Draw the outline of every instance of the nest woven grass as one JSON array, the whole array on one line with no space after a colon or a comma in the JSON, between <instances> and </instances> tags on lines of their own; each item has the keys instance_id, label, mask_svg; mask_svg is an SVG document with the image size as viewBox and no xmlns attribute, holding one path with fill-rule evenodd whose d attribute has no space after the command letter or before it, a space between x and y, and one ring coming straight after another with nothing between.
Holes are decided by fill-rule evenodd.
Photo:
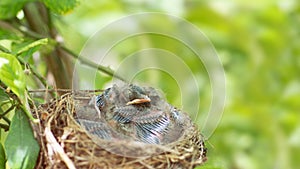
<instances>
[{"instance_id":1,"label":"nest woven grass","mask_svg":"<svg viewBox=\"0 0 300 169\"><path fill-rule=\"evenodd\" d=\"M74 94L68 93L60 98L53 100L48 103L39 106L35 113L40 120L40 124L33 124L34 131L41 146L41 149L36 168L49 168L53 169L64 168L110 169L125 168L131 169L154 168L180 168L184 169L189 168L194 168L195 166L202 165L206 160L206 149L204 146L204 140L202 136L198 131L196 127L191 121L187 128L179 139L169 144L164 145L148 144L144 144L131 149L131 145L128 141L112 142L108 140L98 139L93 139L89 133L76 122L76 102L74 99ZM92 98L95 93L81 93L83 100L88 100ZM121 155L115 151L123 152L130 151L134 151L135 155L131 156ZM143 155L151 151L150 155Z\"/></svg>"}]
</instances>

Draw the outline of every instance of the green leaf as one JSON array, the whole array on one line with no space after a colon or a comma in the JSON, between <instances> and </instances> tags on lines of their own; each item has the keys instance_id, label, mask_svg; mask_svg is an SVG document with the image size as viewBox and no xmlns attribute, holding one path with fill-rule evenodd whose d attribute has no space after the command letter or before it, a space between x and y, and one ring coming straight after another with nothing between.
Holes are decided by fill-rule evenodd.
<instances>
[{"instance_id":1,"label":"green leaf","mask_svg":"<svg viewBox=\"0 0 300 169\"><path fill-rule=\"evenodd\" d=\"M8 87L20 98L24 98L25 88L25 78L24 73L21 66L19 62L15 56L10 54L0 52L0 80Z\"/></svg>"},{"instance_id":2,"label":"green leaf","mask_svg":"<svg viewBox=\"0 0 300 169\"><path fill-rule=\"evenodd\" d=\"M5 151L3 147L2 143L0 143L0 167L1 169L5 169L6 159Z\"/></svg>"},{"instance_id":3,"label":"green leaf","mask_svg":"<svg viewBox=\"0 0 300 169\"><path fill-rule=\"evenodd\" d=\"M13 118L12 121L10 128L9 133L5 142L5 148L7 156L8 163L11 168L18 168L27 169L34 168L39 152L40 147L37 141L34 137L34 135L30 124L28 118L22 110L23 109L17 109Z\"/></svg>"},{"instance_id":4,"label":"green leaf","mask_svg":"<svg viewBox=\"0 0 300 169\"><path fill-rule=\"evenodd\" d=\"M9 100L9 97L6 93L1 87L0 90L0 104L5 101Z\"/></svg>"},{"instance_id":5,"label":"green leaf","mask_svg":"<svg viewBox=\"0 0 300 169\"><path fill-rule=\"evenodd\" d=\"M10 29L5 29L0 27L0 39L1 41L5 39L8 40L12 39L14 40L18 40L22 38L18 37L18 34L12 30ZM1 6L0 8L1 10Z\"/></svg>"},{"instance_id":6,"label":"green leaf","mask_svg":"<svg viewBox=\"0 0 300 169\"><path fill-rule=\"evenodd\" d=\"M48 40L48 39L46 38L42 39L32 42L23 43L17 46L13 51L14 51L13 54L20 55L22 53L24 53L30 51L32 52L30 53L32 53L37 50L39 46L48 44ZM31 51L31 50L32 50L34 51Z\"/></svg>"},{"instance_id":7,"label":"green leaf","mask_svg":"<svg viewBox=\"0 0 300 169\"><path fill-rule=\"evenodd\" d=\"M23 8L24 5L28 2L35 1L33 0L1 0L0 3L0 19L7 19L15 17L19 11Z\"/></svg>"},{"instance_id":8,"label":"green leaf","mask_svg":"<svg viewBox=\"0 0 300 169\"><path fill-rule=\"evenodd\" d=\"M71 11L79 4L79 0L42 0L47 7L52 11L59 14L65 14Z\"/></svg>"},{"instance_id":9,"label":"green leaf","mask_svg":"<svg viewBox=\"0 0 300 169\"><path fill-rule=\"evenodd\" d=\"M14 55L9 54L0 52L0 81L1 81L15 93L19 98L21 100L22 106L21 106L24 110L30 119L36 122L38 120L33 118L30 112L30 110L27 98L28 96L26 92L26 89L25 76L21 66L19 62Z\"/></svg>"}]
</instances>

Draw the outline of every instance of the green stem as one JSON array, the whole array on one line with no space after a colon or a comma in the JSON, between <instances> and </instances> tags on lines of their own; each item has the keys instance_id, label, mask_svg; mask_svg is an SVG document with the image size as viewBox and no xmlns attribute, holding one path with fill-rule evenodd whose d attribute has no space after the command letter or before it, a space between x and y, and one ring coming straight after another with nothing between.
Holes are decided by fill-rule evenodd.
<instances>
[{"instance_id":1,"label":"green stem","mask_svg":"<svg viewBox=\"0 0 300 169\"><path fill-rule=\"evenodd\" d=\"M38 72L38 71L29 64L26 63L23 59L24 58L18 57L19 62L24 65L28 66L31 71L39 80L43 85L46 89L48 86L46 79L43 78Z\"/></svg>"},{"instance_id":2,"label":"green stem","mask_svg":"<svg viewBox=\"0 0 300 169\"><path fill-rule=\"evenodd\" d=\"M97 64L87 59L86 59L82 56L80 56L76 54L72 51L64 46L61 46L62 49L66 52L72 56L76 59L78 59L81 63L96 69L110 76L115 77L121 80L126 82L126 80L119 75L114 72L113 70L108 67L107 67L100 65Z\"/></svg>"},{"instance_id":3,"label":"green stem","mask_svg":"<svg viewBox=\"0 0 300 169\"><path fill-rule=\"evenodd\" d=\"M8 22L1 20L0 21L0 27L5 30L7 30L14 33L15 34L19 36L20 34L21 36L21 32L17 29L11 24Z\"/></svg>"},{"instance_id":4,"label":"green stem","mask_svg":"<svg viewBox=\"0 0 300 169\"><path fill-rule=\"evenodd\" d=\"M50 41L54 42L54 44L59 45L60 48L65 52L70 55L75 59L78 59L81 63L96 69L108 75L113 77L113 76L123 81L127 81L119 75L114 72L113 70L108 67L96 64L82 56L80 56L76 54L71 50L66 47L62 44L58 43L56 40L51 37L48 37L39 33L32 31L31 30L21 26L17 27L10 26L12 27L25 35L35 39L39 39L47 37ZM10 23L5 23L5 25L9 24ZM1 28L1 23L0 26ZM30 22L32 22L31 20Z\"/></svg>"},{"instance_id":5,"label":"green stem","mask_svg":"<svg viewBox=\"0 0 300 169\"><path fill-rule=\"evenodd\" d=\"M15 108L15 105L12 105L11 107L1 114L0 115L0 119L1 119L7 114Z\"/></svg>"},{"instance_id":6,"label":"green stem","mask_svg":"<svg viewBox=\"0 0 300 169\"><path fill-rule=\"evenodd\" d=\"M103 89L87 90L80 90L64 89L37 89L33 90L30 90L27 92L32 93L47 92L53 92L51 93L60 92L65 92L67 93L76 92L74 93L79 92L88 92L86 93L95 92L101 92L105 91Z\"/></svg>"},{"instance_id":7,"label":"green stem","mask_svg":"<svg viewBox=\"0 0 300 169\"><path fill-rule=\"evenodd\" d=\"M60 44L53 39L49 38L51 41L56 43L56 45L59 45L61 49L70 55L74 58L80 60L81 62L82 63L88 66L95 68L100 71L110 76L114 76L119 79L123 81L127 81L119 75L116 74L113 70L108 67L102 66L103 65L98 65L91 61L86 59L82 56L80 56L76 54L72 51L62 44ZM45 38L45 37L37 33L31 31L27 29L17 29L24 34L33 38L38 39Z\"/></svg>"},{"instance_id":8,"label":"green stem","mask_svg":"<svg viewBox=\"0 0 300 169\"><path fill-rule=\"evenodd\" d=\"M46 37L49 38L55 39L57 35L55 29L50 25L52 25L50 16L48 9L41 3L37 2L35 3L30 3L26 5L25 6L23 10L24 12L25 17L30 27L31 31ZM42 55L46 62L50 72L53 74L55 82L57 88L71 88L72 75L69 74L69 69L68 65L71 61L65 57L67 57L68 56L63 56L59 49L56 46L52 51L48 52L41 52Z\"/></svg>"}]
</instances>

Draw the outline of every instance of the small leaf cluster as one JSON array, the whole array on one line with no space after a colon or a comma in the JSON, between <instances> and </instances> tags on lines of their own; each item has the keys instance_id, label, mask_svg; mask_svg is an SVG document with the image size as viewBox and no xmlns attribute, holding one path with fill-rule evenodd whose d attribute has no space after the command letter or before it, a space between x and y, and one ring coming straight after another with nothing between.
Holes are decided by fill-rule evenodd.
<instances>
[{"instance_id":1,"label":"small leaf cluster","mask_svg":"<svg viewBox=\"0 0 300 169\"><path fill-rule=\"evenodd\" d=\"M38 2L38 0L1 0L0 3L0 19L9 19L15 17L20 10L22 10L25 5L31 2ZM58 14L65 14L72 11L79 3L79 0L40 0L40 2L44 3L50 10Z\"/></svg>"}]
</instances>

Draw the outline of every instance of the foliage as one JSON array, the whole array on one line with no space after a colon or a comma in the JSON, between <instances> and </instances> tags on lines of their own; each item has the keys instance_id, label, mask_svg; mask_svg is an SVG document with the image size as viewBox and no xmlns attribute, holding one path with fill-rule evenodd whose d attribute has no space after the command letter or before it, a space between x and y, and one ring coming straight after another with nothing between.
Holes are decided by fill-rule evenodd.
<instances>
[{"instance_id":1,"label":"foliage","mask_svg":"<svg viewBox=\"0 0 300 169\"><path fill-rule=\"evenodd\" d=\"M34 168L35 164L35 160L36 160L39 153L39 146L33 135L33 133L30 125L29 120L25 114L25 112L22 112L22 109L18 109L15 113L10 126L10 130L5 142L5 147L9 165L12 168Z\"/></svg>"},{"instance_id":2,"label":"foliage","mask_svg":"<svg viewBox=\"0 0 300 169\"><path fill-rule=\"evenodd\" d=\"M55 28L51 26L52 24L50 13L48 7L54 12L61 14L68 12L75 7L78 1L51 1L52 3L46 0L42 3L34 0L20 0L16 1L4 0L0 2L0 33L0 137L0 164L1 168L9 167L12 168L34 168L39 152L39 145L34 136L29 120L34 123L39 121L33 117L30 109L36 106L32 99L32 95L28 92L28 88L41 88L39 87L53 88L46 79L46 73L53 73L56 80L65 78L59 74L64 74L66 70L68 59L65 59L63 64L58 55L55 59L53 56L45 57L56 52L61 57L67 54L61 54L58 48L59 43L55 38ZM57 87L64 87L61 82ZM46 66L47 62L52 62ZM48 69L52 66L52 70ZM43 67L47 67L46 71ZM33 99L38 101L38 98Z\"/></svg>"},{"instance_id":3,"label":"foliage","mask_svg":"<svg viewBox=\"0 0 300 169\"><path fill-rule=\"evenodd\" d=\"M7 0L2 0L0 3L0 19L12 18L15 17L18 12L22 9L25 4L31 1L34 1L32 0L13 0L15 1Z\"/></svg>"},{"instance_id":4,"label":"foliage","mask_svg":"<svg viewBox=\"0 0 300 169\"><path fill-rule=\"evenodd\" d=\"M1 168L5 168L6 158L6 156L4 148L1 142L0 145L0 166Z\"/></svg>"},{"instance_id":5,"label":"foliage","mask_svg":"<svg viewBox=\"0 0 300 169\"><path fill-rule=\"evenodd\" d=\"M25 77L22 68L20 64L14 55L9 54L5 53L0 53L0 59L1 57L0 64L0 71L1 81L7 86L9 86L12 91L13 92L19 97L24 98L25 88Z\"/></svg>"},{"instance_id":6,"label":"foliage","mask_svg":"<svg viewBox=\"0 0 300 169\"><path fill-rule=\"evenodd\" d=\"M50 10L56 13L60 14L64 14L70 12L72 10L78 5L79 1L77 0L62 0L58 1L48 0L42 0L42 2L44 2L47 7L49 7Z\"/></svg>"},{"instance_id":7,"label":"foliage","mask_svg":"<svg viewBox=\"0 0 300 169\"><path fill-rule=\"evenodd\" d=\"M3 159L13 160L13 155L9 153L7 147L12 146L7 142L3 150L5 140L10 139L12 134L20 132L12 129L16 117L33 118L28 112L30 106L34 105L31 100L47 101L29 94L27 89L54 88L72 88L74 64L77 58L83 63L95 69L95 65L76 54L83 47L86 40L98 30L118 18L139 12L161 12L184 18L202 31L211 41L219 55L225 70L226 78L226 106L220 123L212 136L208 138L208 163L198 168L241 168L245 169L268 168L295 168L299 166L300 156L300 139L299 111L300 81L299 74L300 70L299 29L300 23L299 19L300 5L295 1L252 1L248 0L240 1L208 1L178 0L170 2L166 1L84 1L79 5L78 0L63 1L35 0L0 0L0 7L0 83L0 132L1 136L0 153L0 167ZM108 53L108 57L115 61L117 65L130 55L142 49L151 48L165 49L181 57L195 75L200 87L200 115L196 121L201 126L212 97L209 77L204 66L190 49L173 39L157 35L140 36L130 38L116 44ZM181 100L180 89L176 81L166 72L158 72L154 70L149 70L136 75L135 80L157 86L166 94L166 98L174 105L181 107L183 102L192 103L193 97L188 100ZM81 80L75 86L95 86L103 89L111 80L112 70L100 65L99 70L95 75L90 74L90 69L86 69L77 74ZM89 50L91 54L104 52L105 46L99 42L110 42L112 38L120 32L112 30L111 34L102 35ZM144 26L154 25L158 29L172 30L175 26L170 23L159 20L146 20ZM161 61L154 62L173 65L173 71L177 71L179 66L175 62ZM28 164L35 160L36 147L32 155L19 160L31 160ZM29 134L24 137L29 140L28 144L38 145L32 140L33 135ZM147 60L135 60L136 67L143 65ZM30 134L29 126L24 123L20 123ZM97 83L91 85L90 75ZM128 73L133 69L129 68L122 73ZM10 167L15 165L9 162ZM64 16L59 14L70 14Z\"/></svg>"}]
</instances>

